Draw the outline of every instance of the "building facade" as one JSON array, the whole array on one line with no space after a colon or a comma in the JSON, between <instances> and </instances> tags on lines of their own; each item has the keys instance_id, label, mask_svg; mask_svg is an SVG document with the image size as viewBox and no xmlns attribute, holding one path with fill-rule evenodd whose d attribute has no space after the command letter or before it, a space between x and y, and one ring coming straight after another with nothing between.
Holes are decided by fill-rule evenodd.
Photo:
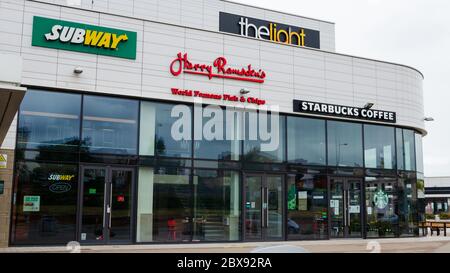
<instances>
[{"instance_id":1,"label":"building facade","mask_svg":"<svg viewBox=\"0 0 450 273\"><path fill-rule=\"evenodd\" d=\"M5 170L0 169L0 204L0 235L3 245L56 245L76 241L88 244L175 243L248 241L323 240L337 238L373 238L418 236L418 221L422 218L423 178L422 139L425 135L422 74L412 67L336 53L333 23L220 0L142 0L124 1L102 0L0 0L0 58L12 60L1 71L19 71L20 76L0 80L9 84L1 94L10 96L8 107L15 109L5 130L1 153L6 156ZM14 105L11 93L23 98Z\"/></svg>"},{"instance_id":2,"label":"building facade","mask_svg":"<svg viewBox=\"0 0 450 273\"><path fill-rule=\"evenodd\" d=\"M425 177L425 195L426 213L429 218L435 217L437 214L442 220L450 218L450 177Z\"/></svg>"}]
</instances>

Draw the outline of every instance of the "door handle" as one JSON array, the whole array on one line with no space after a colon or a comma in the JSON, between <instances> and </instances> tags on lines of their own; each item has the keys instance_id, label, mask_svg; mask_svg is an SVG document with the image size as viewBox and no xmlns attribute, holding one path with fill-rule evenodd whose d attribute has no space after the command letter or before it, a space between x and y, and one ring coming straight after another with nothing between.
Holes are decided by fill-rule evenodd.
<instances>
[{"instance_id":1,"label":"door handle","mask_svg":"<svg viewBox=\"0 0 450 273\"><path fill-rule=\"evenodd\" d=\"M267 187L265 188L266 194L265 210L266 212L266 226L264 227L268 228L269 224L269 209L268 205L269 197L268 189Z\"/></svg>"},{"instance_id":2,"label":"door handle","mask_svg":"<svg viewBox=\"0 0 450 273\"><path fill-rule=\"evenodd\" d=\"M261 187L261 209L260 207L261 211L261 227L264 228L265 226L265 215L266 217L265 212L264 206L265 200L265 196L264 192L265 188L263 187Z\"/></svg>"},{"instance_id":3,"label":"door handle","mask_svg":"<svg viewBox=\"0 0 450 273\"><path fill-rule=\"evenodd\" d=\"M108 201L109 204L107 206L107 212L109 216L108 227L110 230L111 228L112 214L112 210L111 206L112 202L112 198L113 194L112 195L113 187L113 186L111 182L110 183L110 197Z\"/></svg>"}]
</instances>

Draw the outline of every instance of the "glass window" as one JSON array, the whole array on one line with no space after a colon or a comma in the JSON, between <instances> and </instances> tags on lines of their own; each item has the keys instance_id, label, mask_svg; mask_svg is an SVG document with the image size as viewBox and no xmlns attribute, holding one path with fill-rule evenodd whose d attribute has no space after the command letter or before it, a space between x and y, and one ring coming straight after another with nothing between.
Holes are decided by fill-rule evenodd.
<instances>
[{"instance_id":1,"label":"glass window","mask_svg":"<svg viewBox=\"0 0 450 273\"><path fill-rule=\"evenodd\" d=\"M366 168L389 169L395 169L396 160L395 155L395 133L394 128L390 127L383 126L369 125L364 125L365 165Z\"/></svg>"},{"instance_id":2,"label":"glass window","mask_svg":"<svg viewBox=\"0 0 450 273\"><path fill-rule=\"evenodd\" d=\"M396 140L397 154L397 168L400 170L404 170L405 168L404 152L403 141L403 130L400 128L396 128Z\"/></svg>"},{"instance_id":3,"label":"glass window","mask_svg":"<svg viewBox=\"0 0 450 273\"><path fill-rule=\"evenodd\" d=\"M397 190L398 192L398 203L399 227L401 236L413 236L418 233L417 202L416 178L400 178L399 181Z\"/></svg>"},{"instance_id":4,"label":"glass window","mask_svg":"<svg viewBox=\"0 0 450 273\"><path fill-rule=\"evenodd\" d=\"M423 151L422 137L423 136L419 134L415 134L415 138L416 154L416 159L417 163L416 164L417 168L417 172L422 173L424 173Z\"/></svg>"},{"instance_id":5,"label":"glass window","mask_svg":"<svg viewBox=\"0 0 450 273\"><path fill-rule=\"evenodd\" d=\"M49 164L30 162L17 162L17 169L16 202L14 208L14 216L12 234L12 244L63 244L75 240L76 222L78 181L77 174L77 165Z\"/></svg>"},{"instance_id":6,"label":"glass window","mask_svg":"<svg viewBox=\"0 0 450 273\"><path fill-rule=\"evenodd\" d=\"M405 170L410 171L414 171L416 170L415 149L415 140L414 131L410 130L403 130L404 149L405 161Z\"/></svg>"},{"instance_id":7,"label":"glass window","mask_svg":"<svg viewBox=\"0 0 450 273\"><path fill-rule=\"evenodd\" d=\"M288 217L287 221L288 237L289 240L305 239L328 239L328 225L327 212L328 208L327 193L327 177L325 176L310 174L300 174L298 175L288 175L288 185L287 183L288 197L287 203L288 209Z\"/></svg>"},{"instance_id":8,"label":"glass window","mask_svg":"<svg viewBox=\"0 0 450 273\"><path fill-rule=\"evenodd\" d=\"M121 154L137 154L138 107L138 101L114 98L101 97L97 96L84 96L83 119L82 146L86 152Z\"/></svg>"},{"instance_id":9,"label":"glass window","mask_svg":"<svg viewBox=\"0 0 450 273\"><path fill-rule=\"evenodd\" d=\"M382 178L366 177L366 222L367 237L371 238L376 237L399 237L399 222L397 188L397 180L393 178Z\"/></svg>"},{"instance_id":10,"label":"glass window","mask_svg":"<svg viewBox=\"0 0 450 273\"><path fill-rule=\"evenodd\" d=\"M326 145L325 120L291 117L287 117L288 143L288 161L300 164L309 165L326 165Z\"/></svg>"},{"instance_id":11,"label":"glass window","mask_svg":"<svg viewBox=\"0 0 450 273\"><path fill-rule=\"evenodd\" d=\"M332 166L349 167L363 167L363 156L362 133L362 124L334 121L327 121L328 131L328 165Z\"/></svg>"},{"instance_id":12,"label":"glass window","mask_svg":"<svg viewBox=\"0 0 450 273\"><path fill-rule=\"evenodd\" d=\"M202 128L203 134L201 140L196 140L194 144L194 157L201 159L226 160L239 160L240 151L239 130L240 127L238 122L242 117L242 112L235 111L228 109L224 110L217 106L210 106L203 108L203 117L194 116L194 121L203 121L201 128ZM199 112L195 111L195 115Z\"/></svg>"},{"instance_id":13,"label":"glass window","mask_svg":"<svg viewBox=\"0 0 450 273\"><path fill-rule=\"evenodd\" d=\"M193 222L194 224L193 241L234 241L239 240L240 230L240 194L239 173L230 171L196 170L193 177L194 199Z\"/></svg>"},{"instance_id":14,"label":"glass window","mask_svg":"<svg viewBox=\"0 0 450 273\"><path fill-rule=\"evenodd\" d=\"M166 168L162 167L157 169L142 167L139 172L139 183L137 225L137 242L174 242L191 241L193 234L191 216L192 205L191 201L192 193L192 187L190 183L190 179L189 170L185 169L171 168Z\"/></svg>"},{"instance_id":15,"label":"glass window","mask_svg":"<svg viewBox=\"0 0 450 273\"><path fill-rule=\"evenodd\" d=\"M192 156L192 107L184 105L180 105L148 102L142 102L141 105L140 155L154 156L179 157L185 158ZM173 132L177 134L173 136Z\"/></svg>"},{"instance_id":16,"label":"glass window","mask_svg":"<svg viewBox=\"0 0 450 273\"><path fill-rule=\"evenodd\" d=\"M285 116L267 114L263 112L247 111L244 116L245 125L244 146L244 160L247 161L273 163L285 161Z\"/></svg>"},{"instance_id":17,"label":"glass window","mask_svg":"<svg viewBox=\"0 0 450 273\"><path fill-rule=\"evenodd\" d=\"M77 151L79 143L81 100L81 95L50 92L39 91L31 89L27 91L25 96L21 104L19 115L18 137L17 144L18 148L25 149L60 150L68 150Z\"/></svg>"}]
</instances>

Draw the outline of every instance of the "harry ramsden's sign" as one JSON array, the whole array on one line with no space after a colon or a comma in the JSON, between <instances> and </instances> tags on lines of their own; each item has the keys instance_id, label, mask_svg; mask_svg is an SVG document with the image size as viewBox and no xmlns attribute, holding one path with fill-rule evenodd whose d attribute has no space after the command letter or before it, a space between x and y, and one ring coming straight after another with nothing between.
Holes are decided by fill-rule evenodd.
<instances>
[{"instance_id":1,"label":"harry ramsden's sign","mask_svg":"<svg viewBox=\"0 0 450 273\"><path fill-rule=\"evenodd\" d=\"M294 100L293 104L294 112L314 114L321 115L341 117L354 119L358 119L376 121L387 122L392 123L396 123L396 113L392 112L371 109L337 105L314 102L304 101L298 100Z\"/></svg>"},{"instance_id":2,"label":"harry ramsden's sign","mask_svg":"<svg viewBox=\"0 0 450 273\"><path fill-rule=\"evenodd\" d=\"M235 68L227 66L227 59L224 57L218 57L210 64L193 63L193 62L189 60L187 53L182 53L180 52L170 65L170 71L173 76L178 76L183 73L206 76L210 80L213 78L218 78L259 83L264 83L264 79L266 78L266 72L261 69L254 69L251 64L241 68Z\"/></svg>"},{"instance_id":3,"label":"harry ramsden's sign","mask_svg":"<svg viewBox=\"0 0 450 273\"><path fill-rule=\"evenodd\" d=\"M33 23L32 45L42 47L81 52L123 58L136 60L137 37L137 33L129 31L77 23L34 16Z\"/></svg>"}]
</instances>

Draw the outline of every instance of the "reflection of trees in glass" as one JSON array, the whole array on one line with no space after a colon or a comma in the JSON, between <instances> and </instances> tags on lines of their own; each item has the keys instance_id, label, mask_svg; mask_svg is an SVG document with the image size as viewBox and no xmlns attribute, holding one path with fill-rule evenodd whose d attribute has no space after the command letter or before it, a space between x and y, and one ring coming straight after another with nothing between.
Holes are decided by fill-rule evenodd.
<instances>
[{"instance_id":1,"label":"reflection of trees in glass","mask_svg":"<svg viewBox=\"0 0 450 273\"><path fill-rule=\"evenodd\" d=\"M269 153L260 151L260 148L258 147L253 147L245 153L244 157L244 161L257 162L277 162L279 161L276 155L273 155Z\"/></svg>"},{"instance_id":2,"label":"reflection of trees in glass","mask_svg":"<svg viewBox=\"0 0 450 273\"><path fill-rule=\"evenodd\" d=\"M166 146L163 137L160 137L156 136L156 142L155 147L157 156L158 155L165 155L166 153Z\"/></svg>"}]
</instances>

